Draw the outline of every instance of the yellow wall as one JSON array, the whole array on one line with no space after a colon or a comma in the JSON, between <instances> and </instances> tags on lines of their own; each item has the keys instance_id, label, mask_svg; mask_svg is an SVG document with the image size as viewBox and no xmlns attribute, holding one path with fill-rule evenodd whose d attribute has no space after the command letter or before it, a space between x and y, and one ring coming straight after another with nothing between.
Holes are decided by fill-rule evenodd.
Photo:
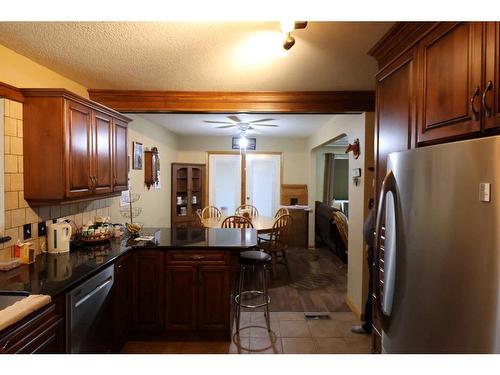
<instances>
[{"instance_id":1,"label":"yellow wall","mask_svg":"<svg viewBox=\"0 0 500 375\"><path fill-rule=\"evenodd\" d=\"M155 146L158 148L160 157L160 174L161 186L158 190L152 187L149 191L144 183L144 165L142 170L138 170L130 169L130 175L129 175L132 191L141 195L140 199L135 205L142 208L142 212L135 221L149 227L166 227L170 226L171 178L171 163L176 161L177 141L177 136L168 130L162 127L151 123L138 115L128 114L126 116L134 120L128 126L128 155L131 156L133 152L133 142L139 142L143 144L144 150L149 149ZM113 199L111 209L111 216L114 223L120 222L122 223L127 220L120 215L119 198Z\"/></svg>"},{"instance_id":2,"label":"yellow wall","mask_svg":"<svg viewBox=\"0 0 500 375\"><path fill-rule=\"evenodd\" d=\"M20 88L64 88L81 96L88 98L87 88L82 85L63 76L1 45L0 46L0 82L8 84Z\"/></svg>"}]
</instances>

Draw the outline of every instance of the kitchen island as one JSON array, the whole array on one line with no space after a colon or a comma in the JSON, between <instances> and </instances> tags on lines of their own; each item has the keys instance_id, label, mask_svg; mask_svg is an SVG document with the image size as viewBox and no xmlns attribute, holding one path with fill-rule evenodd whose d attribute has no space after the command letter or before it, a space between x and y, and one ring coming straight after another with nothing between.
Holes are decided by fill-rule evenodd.
<instances>
[{"instance_id":1,"label":"kitchen island","mask_svg":"<svg viewBox=\"0 0 500 375\"><path fill-rule=\"evenodd\" d=\"M51 295L57 314L64 318L66 338L58 349L63 352L71 352L71 306L68 295L85 282L111 267L113 271L113 281L107 304L111 310L112 344L104 351L119 351L124 341L129 338L147 340L230 340L232 325L232 301L238 270L238 255L240 251L254 248L257 243L256 231L252 229L190 228L179 229L169 228L148 228L141 231L141 235L154 237L152 241L137 241L133 238L114 239L104 245L79 248L64 254L40 254L33 264L0 274L0 290L23 290L35 294ZM6 333L0 331L0 344Z\"/></svg>"}]
</instances>

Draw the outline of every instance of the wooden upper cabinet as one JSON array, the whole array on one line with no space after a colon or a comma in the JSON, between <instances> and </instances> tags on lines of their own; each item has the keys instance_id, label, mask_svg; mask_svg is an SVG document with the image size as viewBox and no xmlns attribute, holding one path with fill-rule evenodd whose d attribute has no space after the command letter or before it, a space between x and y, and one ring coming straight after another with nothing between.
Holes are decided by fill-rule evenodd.
<instances>
[{"instance_id":1,"label":"wooden upper cabinet","mask_svg":"<svg viewBox=\"0 0 500 375\"><path fill-rule=\"evenodd\" d=\"M376 198L378 196L381 185L386 173L387 157L390 153L410 149L412 141L412 130L415 126L415 50L413 49L403 55L383 70L377 75L376 96L376 118L375 141L376 181Z\"/></svg>"},{"instance_id":2,"label":"wooden upper cabinet","mask_svg":"<svg viewBox=\"0 0 500 375\"><path fill-rule=\"evenodd\" d=\"M112 138L113 126L111 117L102 113L93 111L93 134L92 138L93 148L93 166L92 177L94 184L94 193L100 194L109 193L113 190L112 183L113 174L112 157Z\"/></svg>"},{"instance_id":3,"label":"wooden upper cabinet","mask_svg":"<svg viewBox=\"0 0 500 375\"><path fill-rule=\"evenodd\" d=\"M66 196L69 198L82 197L92 194L93 185L92 176L92 111L88 107L66 99L65 104L66 117L67 117L65 129L66 141L67 146L66 151Z\"/></svg>"},{"instance_id":4,"label":"wooden upper cabinet","mask_svg":"<svg viewBox=\"0 0 500 375\"><path fill-rule=\"evenodd\" d=\"M500 22L485 22L486 45L485 56L486 56L485 67L485 81L482 93L482 107L484 119L485 129L491 129L500 127Z\"/></svg>"},{"instance_id":5,"label":"wooden upper cabinet","mask_svg":"<svg viewBox=\"0 0 500 375\"><path fill-rule=\"evenodd\" d=\"M478 22L466 23L441 23L418 43L419 63L419 71L418 122L419 126L418 137L418 142L427 142L453 138L481 131L481 116L482 32L483 24Z\"/></svg>"},{"instance_id":6,"label":"wooden upper cabinet","mask_svg":"<svg viewBox=\"0 0 500 375\"><path fill-rule=\"evenodd\" d=\"M117 112L61 89L22 89L25 100L23 107L24 114L23 129L25 198L31 206L53 204L74 200L80 200L106 196L117 195L119 191L127 189L128 174L127 165L127 123L131 120Z\"/></svg>"},{"instance_id":7,"label":"wooden upper cabinet","mask_svg":"<svg viewBox=\"0 0 500 375\"><path fill-rule=\"evenodd\" d=\"M113 178L113 190L116 191L128 190L128 165L127 142L127 123L126 123L115 118L114 123L113 148L114 171Z\"/></svg>"}]
</instances>

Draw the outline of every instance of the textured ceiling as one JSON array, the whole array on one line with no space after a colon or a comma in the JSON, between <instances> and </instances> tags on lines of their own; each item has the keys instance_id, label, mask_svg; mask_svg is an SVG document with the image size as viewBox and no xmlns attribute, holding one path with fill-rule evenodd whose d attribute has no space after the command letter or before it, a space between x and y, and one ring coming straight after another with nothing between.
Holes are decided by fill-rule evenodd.
<instances>
[{"instance_id":1,"label":"textured ceiling","mask_svg":"<svg viewBox=\"0 0 500 375\"><path fill-rule=\"evenodd\" d=\"M374 89L376 61L366 53L392 24L380 22L310 22L305 30L295 30L296 45L287 52L281 47L282 37L279 32L279 22L234 22L196 23L174 22L153 23L121 22L0 22L0 43L13 50L89 88L163 90L233 91L358 90Z\"/></svg>"},{"instance_id":2,"label":"textured ceiling","mask_svg":"<svg viewBox=\"0 0 500 375\"><path fill-rule=\"evenodd\" d=\"M322 126L333 119L333 117L339 115L308 115L248 114L236 114L244 122L268 118L273 118L273 121L261 122L264 124L274 124L279 126L275 128L271 127L261 127L255 126L256 131L249 131L248 135L273 136L298 137L306 137L310 135ZM227 116L231 114L141 114L136 116L140 116L177 134L186 135L206 135L211 136L234 135L239 134L236 128L217 129L218 126L224 126L224 124L205 123L204 120L215 121L224 121L229 122Z\"/></svg>"}]
</instances>

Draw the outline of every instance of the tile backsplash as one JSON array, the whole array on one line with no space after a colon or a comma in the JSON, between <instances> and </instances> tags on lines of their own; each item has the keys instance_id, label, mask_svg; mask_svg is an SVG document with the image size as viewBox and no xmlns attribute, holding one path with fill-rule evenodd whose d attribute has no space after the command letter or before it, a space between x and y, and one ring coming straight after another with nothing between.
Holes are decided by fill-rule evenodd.
<instances>
[{"instance_id":1,"label":"tile backsplash","mask_svg":"<svg viewBox=\"0 0 500 375\"><path fill-rule=\"evenodd\" d=\"M5 235L10 236L13 240L0 245L0 259L10 258L12 245L19 239L23 242L23 224L31 224L32 237L28 240L33 243L37 253L41 251L42 243L45 242L45 237L38 237L38 223L42 221L49 222L53 219L64 217L74 221L77 227L93 219L97 215L110 216L110 207L114 198L110 198L78 203L55 206L50 206L31 208L24 199L23 170L23 112L22 103L4 99L4 153L5 227Z\"/></svg>"}]
</instances>

